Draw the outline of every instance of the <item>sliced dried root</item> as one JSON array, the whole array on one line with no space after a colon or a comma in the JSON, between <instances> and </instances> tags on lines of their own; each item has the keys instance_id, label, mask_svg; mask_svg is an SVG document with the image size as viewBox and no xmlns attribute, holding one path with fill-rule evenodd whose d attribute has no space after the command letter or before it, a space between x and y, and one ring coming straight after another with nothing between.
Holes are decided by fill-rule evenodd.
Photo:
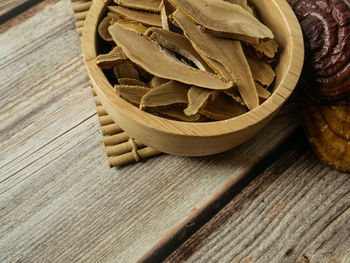
<instances>
[{"instance_id":1,"label":"sliced dried root","mask_svg":"<svg viewBox=\"0 0 350 263\"><path fill-rule=\"evenodd\" d=\"M118 47L114 47L108 54L102 54L96 57L96 64L102 69L111 69L117 65L125 62L128 60L125 54L121 48L121 47L116 46Z\"/></svg>"},{"instance_id":2,"label":"sliced dried root","mask_svg":"<svg viewBox=\"0 0 350 263\"><path fill-rule=\"evenodd\" d=\"M129 8L141 10L145 11L156 12L160 12L159 6L161 1L159 0L114 0L114 2L121 6Z\"/></svg>"},{"instance_id":3,"label":"sliced dried root","mask_svg":"<svg viewBox=\"0 0 350 263\"><path fill-rule=\"evenodd\" d=\"M170 59L164 52L160 46L146 36L137 33L124 28L120 24L116 23L108 28L115 42L122 48L129 59L150 73L163 78L175 80L188 84L213 89L227 89L232 87L234 83L225 80L216 75L203 71L198 70L183 63Z\"/></svg>"},{"instance_id":4,"label":"sliced dried root","mask_svg":"<svg viewBox=\"0 0 350 263\"><path fill-rule=\"evenodd\" d=\"M126 78L140 80L140 78L139 73L135 65L130 61L126 61L122 63L118 63L113 69L113 71L117 79Z\"/></svg>"},{"instance_id":5,"label":"sliced dried root","mask_svg":"<svg viewBox=\"0 0 350 263\"><path fill-rule=\"evenodd\" d=\"M146 87L136 86L119 85L115 85L114 90L115 93L120 97L136 106L139 106L141 102L142 97L150 91L150 89Z\"/></svg>"}]
</instances>

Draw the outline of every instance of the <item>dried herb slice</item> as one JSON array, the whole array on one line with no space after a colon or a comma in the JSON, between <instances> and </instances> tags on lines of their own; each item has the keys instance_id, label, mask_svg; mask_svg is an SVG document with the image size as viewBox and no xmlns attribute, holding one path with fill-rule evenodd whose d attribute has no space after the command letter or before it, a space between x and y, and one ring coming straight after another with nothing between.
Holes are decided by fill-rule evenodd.
<instances>
[{"instance_id":1,"label":"dried herb slice","mask_svg":"<svg viewBox=\"0 0 350 263\"><path fill-rule=\"evenodd\" d=\"M271 92L270 92L258 83L256 81L255 83L259 98L262 99L266 100L267 99L271 96Z\"/></svg>"},{"instance_id":2,"label":"dried herb slice","mask_svg":"<svg viewBox=\"0 0 350 263\"><path fill-rule=\"evenodd\" d=\"M113 12L126 19L128 19L136 21L146 25L152 26L156 26L161 27L161 19L159 14L135 10L127 8L120 6L108 6L109 11Z\"/></svg>"},{"instance_id":3,"label":"dried herb slice","mask_svg":"<svg viewBox=\"0 0 350 263\"><path fill-rule=\"evenodd\" d=\"M114 2L121 6L130 8L135 9L147 11L156 12L160 13L159 5L160 7L160 0L114 0Z\"/></svg>"},{"instance_id":4,"label":"dried herb slice","mask_svg":"<svg viewBox=\"0 0 350 263\"><path fill-rule=\"evenodd\" d=\"M179 9L188 17L196 23L202 26L210 32L210 31L236 35L246 36L259 39L270 38L274 38L272 31L251 14L238 5L229 3L221 0L170 0L170 3Z\"/></svg>"},{"instance_id":5,"label":"dried herb slice","mask_svg":"<svg viewBox=\"0 0 350 263\"><path fill-rule=\"evenodd\" d=\"M251 58L247 56L247 61L250 67L254 80L258 81L261 85L269 87L275 79L276 75L272 68L269 64L267 64L262 61Z\"/></svg>"},{"instance_id":6,"label":"dried herb slice","mask_svg":"<svg viewBox=\"0 0 350 263\"><path fill-rule=\"evenodd\" d=\"M141 67L152 74L163 78L175 80L188 84L213 89L227 89L232 87L233 83L208 72L198 70L179 61L172 60L167 56L159 45L144 35L128 30L117 23L109 27L109 31L117 44L122 47L128 58Z\"/></svg>"},{"instance_id":7,"label":"dried herb slice","mask_svg":"<svg viewBox=\"0 0 350 263\"><path fill-rule=\"evenodd\" d=\"M184 112L182 108L175 108L171 109L155 109L154 111L160 115L161 116L167 117L172 119L187 122L196 122L201 121L204 119L202 115L198 114L196 114L192 116L187 116Z\"/></svg>"},{"instance_id":8,"label":"dried herb slice","mask_svg":"<svg viewBox=\"0 0 350 263\"><path fill-rule=\"evenodd\" d=\"M170 22L169 17L176 9L167 1L169 0L162 0L160 6L160 12L161 16L162 28L169 31L173 31L176 32L177 30L177 28Z\"/></svg>"},{"instance_id":9,"label":"dried herb slice","mask_svg":"<svg viewBox=\"0 0 350 263\"><path fill-rule=\"evenodd\" d=\"M236 117L241 115L245 113L246 112L246 108L238 103L234 101L228 96L223 93L220 93L216 99L211 103L201 110L200 109L200 114L201 114L213 120L224 120Z\"/></svg>"},{"instance_id":10,"label":"dried herb slice","mask_svg":"<svg viewBox=\"0 0 350 263\"><path fill-rule=\"evenodd\" d=\"M133 86L137 86L146 87L148 88L147 84L141 81L136 79L126 78L122 78L118 79L118 81L120 85Z\"/></svg>"},{"instance_id":11,"label":"dried herb slice","mask_svg":"<svg viewBox=\"0 0 350 263\"><path fill-rule=\"evenodd\" d=\"M170 106L187 105L188 102L187 95L189 88L188 86L178 82L172 81L152 89L142 98L140 105L140 109L159 108L167 108Z\"/></svg>"},{"instance_id":12,"label":"dried herb slice","mask_svg":"<svg viewBox=\"0 0 350 263\"><path fill-rule=\"evenodd\" d=\"M110 18L107 16L103 18L98 27L98 32L102 39L109 42L113 40L108 30L108 28L110 25Z\"/></svg>"},{"instance_id":13,"label":"dried herb slice","mask_svg":"<svg viewBox=\"0 0 350 263\"><path fill-rule=\"evenodd\" d=\"M144 34L148 29L149 28L140 23L136 21L123 20L119 20L114 23L114 24L117 23L127 29L138 33Z\"/></svg>"},{"instance_id":14,"label":"dried herb slice","mask_svg":"<svg viewBox=\"0 0 350 263\"><path fill-rule=\"evenodd\" d=\"M149 83L148 83L151 88L155 88L159 86L169 82L171 80L167 79L161 78L157 76L154 76Z\"/></svg>"},{"instance_id":15,"label":"dried herb slice","mask_svg":"<svg viewBox=\"0 0 350 263\"><path fill-rule=\"evenodd\" d=\"M140 80L139 72L138 71L134 64L130 61L125 61L125 62L117 64L113 69L113 71L117 79L126 78L135 79Z\"/></svg>"},{"instance_id":16,"label":"dried herb slice","mask_svg":"<svg viewBox=\"0 0 350 263\"><path fill-rule=\"evenodd\" d=\"M276 53L278 52L278 49L279 47L275 39L268 39L263 41L262 41L258 44L251 44L252 47L257 51L263 54L267 57L270 58L274 58Z\"/></svg>"},{"instance_id":17,"label":"dried herb slice","mask_svg":"<svg viewBox=\"0 0 350 263\"><path fill-rule=\"evenodd\" d=\"M198 114L198 112L206 106L213 98L217 92L193 86L189 89L188 94L188 106L184 111L184 113L188 116L192 116Z\"/></svg>"},{"instance_id":18,"label":"dried herb slice","mask_svg":"<svg viewBox=\"0 0 350 263\"><path fill-rule=\"evenodd\" d=\"M254 11L253 10L248 4L247 0L223 0L232 4L240 5L242 7L248 12L252 15L254 15Z\"/></svg>"},{"instance_id":19,"label":"dried herb slice","mask_svg":"<svg viewBox=\"0 0 350 263\"><path fill-rule=\"evenodd\" d=\"M229 96L236 102L243 106L245 106L245 102L244 101L240 95L236 88L231 88L233 89L225 90L224 93Z\"/></svg>"},{"instance_id":20,"label":"dried herb slice","mask_svg":"<svg viewBox=\"0 0 350 263\"><path fill-rule=\"evenodd\" d=\"M105 69L111 69L120 63L123 63L127 61L127 58L121 47L116 46L107 54L102 54L97 56L96 61L96 63L100 68Z\"/></svg>"},{"instance_id":21,"label":"dried herb slice","mask_svg":"<svg viewBox=\"0 0 350 263\"><path fill-rule=\"evenodd\" d=\"M114 13L110 12L109 13L108 11L107 16L109 19L110 25L114 24L116 21L123 20L122 17L121 17L118 15Z\"/></svg>"},{"instance_id":22,"label":"dried herb slice","mask_svg":"<svg viewBox=\"0 0 350 263\"><path fill-rule=\"evenodd\" d=\"M201 70L211 72L211 70L192 46L188 39L184 36L180 34L169 31L159 28L152 27L147 30L148 31L144 34L156 42L160 45L172 51L181 55L192 62Z\"/></svg>"},{"instance_id":23,"label":"dried herb slice","mask_svg":"<svg viewBox=\"0 0 350 263\"><path fill-rule=\"evenodd\" d=\"M145 87L137 86L119 85L115 85L114 87L114 91L118 96L132 104L139 107L142 97L150 91L150 89Z\"/></svg>"},{"instance_id":24,"label":"dried herb slice","mask_svg":"<svg viewBox=\"0 0 350 263\"><path fill-rule=\"evenodd\" d=\"M193 46L202 57L205 56L217 61L222 64L229 73L231 78L235 84L247 106L251 110L259 106L259 100L250 68L245 56L240 42L235 40L219 38L209 34L204 34L199 31L196 25L183 14L177 10L172 16L182 29L185 35L191 42Z\"/></svg>"}]
</instances>

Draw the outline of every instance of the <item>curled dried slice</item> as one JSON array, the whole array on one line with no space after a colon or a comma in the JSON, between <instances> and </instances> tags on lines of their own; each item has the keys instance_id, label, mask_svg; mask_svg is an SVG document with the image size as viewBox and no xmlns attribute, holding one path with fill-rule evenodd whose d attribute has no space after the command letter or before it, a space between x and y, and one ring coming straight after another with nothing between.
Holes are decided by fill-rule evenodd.
<instances>
[{"instance_id":1,"label":"curled dried slice","mask_svg":"<svg viewBox=\"0 0 350 263\"><path fill-rule=\"evenodd\" d=\"M161 0L114 0L115 3L122 6L134 9L137 9L146 11L157 12L158 12L159 14L160 10L159 8Z\"/></svg>"},{"instance_id":2,"label":"curled dried slice","mask_svg":"<svg viewBox=\"0 0 350 263\"><path fill-rule=\"evenodd\" d=\"M239 93L236 89L237 88L231 88L233 89L225 90L224 93L229 96L236 102L243 106L245 106L245 103Z\"/></svg>"},{"instance_id":3,"label":"curled dried slice","mask_svg":"<svg viewBox=\"0 0 350 263\"><path fill-rule=\"evenodd\" d=\"M114 91L118 96L132 104L139 107L142 97L150 91L150 89L145 87L137 86L119 85L115 85L114 87Z\"/></svg>"},{"instance_id":4,"label":"curled dried slice","mask_svg":"<svg viewBox=\"0 0 350 263\"><path fill-rule=\"evenodd\" d=\"M148 87L147 84L141 81L136 79L125 78L121 78L119 79L118 80L119 84L122 85L131 86L135 86Z\"/></svg>"},{"instance_id":5,"label":"curled dried slice","mask_svg":"<svg viewBox=\"0 0 350 263\"><path fill-rule=\"evenodd\" d=\"M170 23L169 18L169 17L176 9L167 1L169 0L162 0L160 6L160 10L162 26L163 29L171 31L175 31L176 29L176 27Z\"/></svg>"},{"instance_id":6,"label":"curled dried slice","mask_svg":"<svg viewBox=\"0 0 350 263\"><path fill-rule=\"evenodd\" d=\"M156 112L160 115L166 117L176 120L178 120L188 122L197 122L203 120L203 118L200 114L196 114L192 116L189 116L185 115L182 108L176 108L172 109L156 109L155 112Z\"/></svg>"},{"instance_id":7,"label":"curled dried slice","mask_svg":"<svg viewBox=\"0 0 350 263\"><path fill-rule=\"evenodd\" d=\"M189 89L188 94L188 106L184 111L184 113L188 116L192 116L198 114L198 112L206 106L213 98L217 93L218 92L193 86Z\"/></svg>"},{"instance_id":8,"label":"curled dried slice","mask_svg":"<svg viewBox=\"0 0 350 263\"><path fill-rule=\"evenodd\" d=\"M211 72L211 70L192 46L188 39L184 36L176 33L159 28L152 27L147 30L148 31L144 34L156 42L160 45L172 51L181 55L195 64L200 70L207 71Z\"/></svg>"},{"instance_id":9,"label":"curled dried slice","mask_svg":"<svg viewBox=\"0 0 350 263\"><path fill-rule=\"evenodd\" d=\"M130 61L125 61L125 62L117 64L113 69L113 71L117 79L126 78L141 80L140 79L139 73L134 64Z\"/></svg>"},{"instance_id":10,"label":"curled dried slice","mask_svg":"<svg viewBox=\"0 0 350 263\"><path fill-rule=\"evenodd\" d=\"M192 18L190 19L209 30L217 32L242 36L246 36L259 39L270 38L274 38L272 31L264 25L256 18L240 6L219 0L169 0L172 4L183 12L186 16Z\"/></svg>"},{"instance_id":11,"label":"curled dried slice","mask_svg":"<svg viewBox=\"0 0 350 263\"><path fill-rule=\"evenodd\" d=\"M208 57L222 64L222 66L226 69L236 86L249 109L253 109L259 106L259 101L251 71L245 56L240 42L235 40L219 38L209 34L204 34L200 32L195 24L190 21L187 17L177 10L172 16L182 29L185 35L191 42L193 46L202 57Z\"/></svg>"},{"instance_id":12,"label":"curled dried slice","mask_svg":"<svg viewBox=\"0 0 350 263\"><path fill-rule=\"evenodd\" d=\"M171 80L167 79L161 78L157 76L154 76L149 83L149 86L152 88L154 88L169 82Z\"/></svg>"},{"instance_id":13,"label":"curled dried slice","mask_svg":"<svg viewBox=\"0 0 350 263\"><path fill-rule=\"evenodd\" d=\"M108 8L111 12L115 13L124 18L136 21L146 25L152 26L156 26L161 27L161 21L160 16L159 14L146 12L125 8L121 6L108 6Z\"/></svg>"},{"instance_id":14,"label":"curled dried slice","mask_svg":"<svg viewBox=\"0 0 350 263\"><path fill-rule=\"evenodd\" d=\"M304 130L312 148L318 157L325 163L338 170L345 172L350 172L350 142L348 138L341 135L339 135L339 127L333 125L333 119L328 117L333 117L338 114L337 111L343 111L343 107L347 108L347 116L340 121L346 123L346 133L349 133L349 117L350 107L349 103L345 103L345 105L333 106L326 109L323 107L329 107L310 101L312 100L306 100L302 105L302 117ZM334 111L336 113L324 115L324 111Z\"/></svg>"},{"instance_id":15,"label":"curled dried slice","mask_svg":"<svg viewBox=\"0 0 350 263\"><path fill-rule=\"evenodd\" d=\"M275 39L268 39L263 41L262 41L258 44L252 44L251 46L257 51L263 54L267 57L270 58L274 58L278 50L278 45Z\"/></svg>"},{"instance_id":16,"label":"curled dried slice","mask_svg":"<svg viewBox=\"0 0 350 263\"><path fill-rule=\"evenodd\" d=\"M105 69L110 69L114 67L120 63L123 63L127 61L127 58L121 47L116 46L107 54L102 54L96 57L96 63L100 68Z\"/></svg>"},{"instance_id":17,"label":"curled dried slice","mask_svg":"<svg viewBox=\"0 0 350 263\"><path fill-rule=\"evenodd\" d=\"M113 40L109 32L108 33L108 28L110 25L110 18L107 16L103 18L98 27L98 32L102 39L109 42L109 41L113 41Z\"/></svg>"},{"instance_id":18,"label":"curled dried slice","mask_svg":"<svg viewBox=\"0 0 350 263\"><path fill-rule=\"evenodd\" d=\"M170 106L187 105L188 102L187 95L189 88L188 86L178 82L172 81L152 89L142 98L140 105L140 109L159 108L168 108Z\"/></svg>"},{"instance_id":19,"label":"curled dried slice","mask_svg":"<svg viewBox=\"0 0 350 263\"><path fill-rule=\"evenodd\" d=\"M174 61L167 56L159 45L147 37L132 31L125 29L117 23L109 27L109 31L117 44L122 47L128 58L141 67L152 74L163 78L175 80L188 84L213 89L227 89L233 86L232 81L227 81L220 77L211 73L198 70L179 61Z\"/></svg>"},{"instance_id":20,"label":"curled dried slice","mask_svg":"<svg viewBox=\"0 0 350 263\"><path fill-rule=\"evenodd\" d=\"M236 117L245 113L246 111L245 107L244 107L238 103L234 102L231 98L223 93L220 93L216 99L211 103L201 110L200 109L200 114L201 114L213 120L224 120Z\"/></svg>"},{"instance_id":21,"label":"curled dried slice","mask_svg":"<svg viewBox=\"0 0 350 263\"><path fill-rule=\"evenodd\" d=\"M254 59L251 58L247 56L247 61L250 67L254 80L258 81L261 85L266 86L270 86L274 80L276 76L276 75L271 66L270 65L258 60Z\"/></svg>"}]
</instances>

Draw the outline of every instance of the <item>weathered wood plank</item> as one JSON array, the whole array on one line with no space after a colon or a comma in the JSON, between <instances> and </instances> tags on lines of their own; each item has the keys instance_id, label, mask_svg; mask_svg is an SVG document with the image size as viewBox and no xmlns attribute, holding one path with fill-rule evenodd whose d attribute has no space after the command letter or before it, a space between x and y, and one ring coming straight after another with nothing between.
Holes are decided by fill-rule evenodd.
<instances>
[{"instance_id":1,"label":"weathered wood plank","mask_svg":"<svg viewBox=\"0 0 350 263\"><path fill-rule=\"evenodd\" d=\"M10 28L0 36L0 41L8 43L0 49L1 106L0 112L0 262L24 261L31 262L111 261L120 262L134 262L148 251L157 241L189 216L194 207L199 207L208 200L230 180L238 176L243 176L246 170L277 145L298 126L297 117L292 114L277 118L253 140L232 151L210 157L188 158L163 155L141 163L120 169L109 169L106 158L93 101L80 51L80 41L75 31L74 20L69 1L61 1L47 5L33 16ZM49 19L51 23L42 23Z\"/></svg>"},{"instance_id":2,"label":"weathered wood plank","mask_svg":"<svg viewBox=\"0 0 350 263\"><path fill-rule=\"evenodd\" d=\"M0 1L0 16L1 16L9 12L10 11L26 2L28 2L28 0L15 0L17 1L11 0L4 0Z\"/></svg>"},{"instance_id":3,"label":"weathered wood plank","mask_svg":"<svg viewBox=\"0 0 350 263\"><path fill-rule=\"evenodd\" d=\"M295 144L291 147L290 152L275 163L238 195L220 212L168 258L166 262L227 262L350 262L350 174L342 174L322 165L310 151L305 141L299 145Z\"/></svg>"}]
</instances>

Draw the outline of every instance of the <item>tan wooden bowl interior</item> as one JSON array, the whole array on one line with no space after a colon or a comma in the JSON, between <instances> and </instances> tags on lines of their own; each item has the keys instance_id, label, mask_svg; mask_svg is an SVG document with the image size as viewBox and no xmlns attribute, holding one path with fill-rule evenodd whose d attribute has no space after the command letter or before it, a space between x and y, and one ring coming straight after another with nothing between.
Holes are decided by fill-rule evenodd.
<instances>
[{"instance_id":1,"label":"tan wooden bowl interior","mask_svg":"<svg viewBox=\"0 0 350 263\"><path fill-rule=\"evenodd\" d=\"M260 131L275 115L294 89L300 75L303 63L304 55L303 39L300 26L291 8L285 0L254 0L250 1L257 9L262 20L273 32L280 46L281 54L276 70L277 75L274 93L269 99L257 108L243 115L229 120L204 123L188 123L170 120L147 113L128 103L117 96L102 70L97 67L95 62L97 46L97 25L111 0L95 0L86 18L83 35L83 54L90 78L105 109L114 121L131 136L149 146L166 153L188 156L201 156L213 154L225 151L237 146L248 140Z\"/></svg>"}]
</instances>

